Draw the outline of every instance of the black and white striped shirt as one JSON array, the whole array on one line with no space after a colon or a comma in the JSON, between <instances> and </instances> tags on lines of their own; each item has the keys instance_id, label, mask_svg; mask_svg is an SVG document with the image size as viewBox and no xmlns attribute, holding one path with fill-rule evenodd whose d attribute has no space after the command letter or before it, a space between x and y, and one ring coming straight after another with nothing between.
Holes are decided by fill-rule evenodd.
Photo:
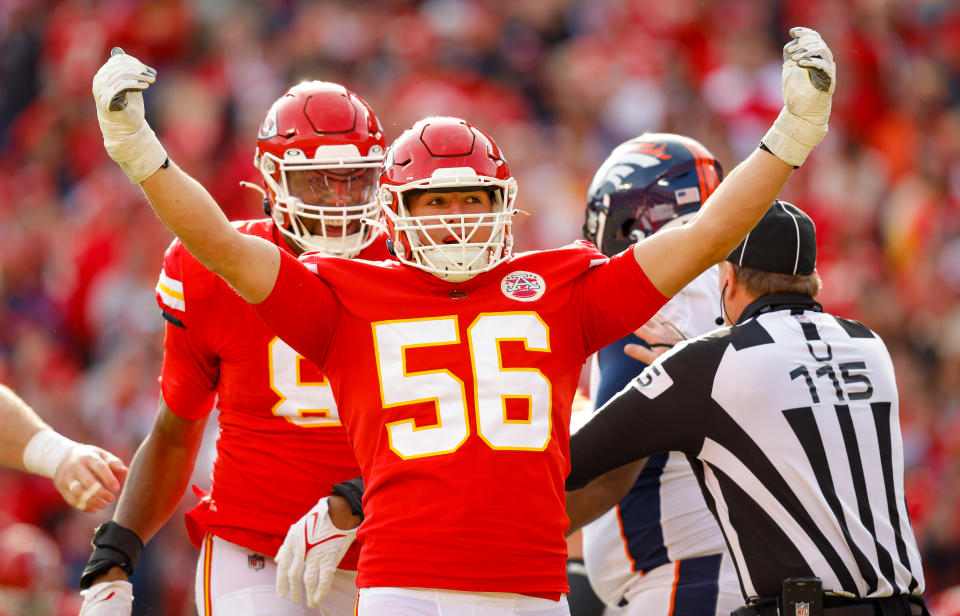
<instances>
[{"instance_id":1,"label":"black and white striped shirt","mask_svg":"<svg viewBox=\"0 0 960 616\"><path fill-rule=\"evenodd\" d=\"M785 577L820 576L825 590L842 590L864 598L923 593L924 583L920 557L907 512L904 493L904 463L893 364L882 340L862 324L825 314L808 295L766 295L747 307L738 324L683 343L662 356L603 407L571 440L572 469L566 489L577 489L603 473L640 458L666 450L686 453L734 558L745 597L778 595Z\"/></svg>"}]
</instances>

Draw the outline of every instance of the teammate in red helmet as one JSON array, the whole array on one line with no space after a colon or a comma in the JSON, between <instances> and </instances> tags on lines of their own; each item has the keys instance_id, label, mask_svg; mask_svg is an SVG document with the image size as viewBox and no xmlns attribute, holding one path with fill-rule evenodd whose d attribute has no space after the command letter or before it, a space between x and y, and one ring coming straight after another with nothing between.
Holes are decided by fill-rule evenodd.
<instances>
[{"instance_id":1,"label":"teammate in red helmet","mask_svg":"<svg viewBox=\"0 0 960 616\"><path fill-rule=\"evenodd\" d=\"M98 529L93 553L83 577L85 615L129 613L130 591L127 581L143 543L149 541L173 513L187 486L209 414L217 406L220 426L211 489L186 516L190 540L201 550L196 575L196 599L199 612L205 616L352 614L356 599L356 546L345 555L354 533L346 533L334 543L341 568L330 564L327 597L307 592L313 610L302 606L305 589L300 575L279 572L273 560L290 526L337 483L360 475L326 375L276 336L228 284L209 271L175 239L165 254L155 296L166 326L160 408L154 426L137 453L113 520ZM260 190L269 218L236 222L230 227L244 237L260 238L292 258L311 250L325 255L378 260L389 258L385 236L370 223L380 218L375 193L386 141L379 121L365 101L339 84L312 80L292 87L270 107L258 133L255 164L264 178ZM279 598L275 589L281 578L291 597Z\"/></svg>"},{"instance_id":2,"label":"teammate in red helmet","mask_svg":"<svg viewBox=\"0 0 960 616\"><path fill-rule=\"evenodd\" d=\"M836 70L828 49L815 31L794 29L805 44L788 46L783 71L785 107L757 150L727 176L690 224L659 232L609 259L586 241L551 251L512 254L509 229L513 186L502 152L477 127L454 118L428 118L417 123L390 146L381 174L379 195L400 263L322 258L306 254L302 262L260 238L238 233L203 188L172 163L144 119L141 93L157 76L135 59L116 55L98 71L93 88L107 151L142 188L158 214L200 261L228 282L282 338L327 374L364 479L357 614L478 615L510 614L567 615L564 481L569 469L569 413L583 362L592 353L636 329L700 272L726 257L764 213L794 169L826 134ZM110 101L125 92L128 103L123 111L110 111ZM307 520L325 517L317 510Z\"/></svg>"}]
</instances>

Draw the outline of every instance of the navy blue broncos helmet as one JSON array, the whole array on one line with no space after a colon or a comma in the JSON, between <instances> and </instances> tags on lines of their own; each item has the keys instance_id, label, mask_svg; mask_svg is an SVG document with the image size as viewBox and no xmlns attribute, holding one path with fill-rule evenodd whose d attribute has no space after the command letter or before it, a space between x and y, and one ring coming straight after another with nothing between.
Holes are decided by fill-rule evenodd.
<instances>
[{"instance_id":1,"label":"navy blue broncos helmet","mask_svg":"<svg viewBox=\"0 0 960 616\"><path fill-rule=\"evenodd\" d=\"M596 173L588 190L586 216L583 228L584 238L594 243L606 256L613 256L637 241L652 234L665 224L679 216L697 211L723 178L722 168L714 155L696 140L680 135L665 133L647 133L618 145Z\"/></svg>"}]
</instances>

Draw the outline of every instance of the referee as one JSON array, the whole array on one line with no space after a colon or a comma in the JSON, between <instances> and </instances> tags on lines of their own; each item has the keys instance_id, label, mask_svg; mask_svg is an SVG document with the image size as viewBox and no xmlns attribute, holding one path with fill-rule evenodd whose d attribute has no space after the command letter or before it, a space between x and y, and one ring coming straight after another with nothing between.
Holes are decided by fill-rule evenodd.
<instances>
[{"instance_id":1,"label":"referee","mask_svg":"<svg viewBox=\"0 0 960 616\"><path fill-rule=\"evenodd\" d=\"M611 470L664 450L686 453L709 507L718 522L733 558L747 605L735 614L856 616L928 614L922 600L924 581L920 558L906 508L903 479L903 451L893 364L882 340L864 325L825 313L814 299L821 285L816 272L815 228L811 219L790 203L777 201L720 268L721 304L724 321L735 325L680 344L661 356L601 409L571 440L572 467L566 489L577 490ZM567 496L571 512L580 509L575 491Z\"/></svg>"}]
</instances>

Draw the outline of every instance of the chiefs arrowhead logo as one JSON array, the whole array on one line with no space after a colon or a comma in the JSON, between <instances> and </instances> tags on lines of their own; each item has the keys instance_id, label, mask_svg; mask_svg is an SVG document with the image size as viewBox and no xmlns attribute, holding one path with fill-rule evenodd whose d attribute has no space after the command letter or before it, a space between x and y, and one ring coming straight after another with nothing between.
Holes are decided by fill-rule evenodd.
<instances>
[{"instance_id":1,"label":"chiefs arrowhead logo","mask_svg":"<svg viewBox=\"0 0 960 616\"><path fill-rule=\"evenodd\" d=\"M268 112L260 128L258 135L258 139L268 139L278 135L278 103L281 101L276 101Z\"/></svg>"},{"instance_id":2,"label":"chiefs arrowhead logo","mask_svg":"<svg viewBox=\"0 0 960 616\"><path fill-rule=\"evenodd\" d=\"M543 279L540 275L534 273L523 271L514 271L503 278L501 285L501 289L505 296L518 301L527 302L534 301L542 297L545 291L545 283Z\"/></svg>"}]
</instances>

